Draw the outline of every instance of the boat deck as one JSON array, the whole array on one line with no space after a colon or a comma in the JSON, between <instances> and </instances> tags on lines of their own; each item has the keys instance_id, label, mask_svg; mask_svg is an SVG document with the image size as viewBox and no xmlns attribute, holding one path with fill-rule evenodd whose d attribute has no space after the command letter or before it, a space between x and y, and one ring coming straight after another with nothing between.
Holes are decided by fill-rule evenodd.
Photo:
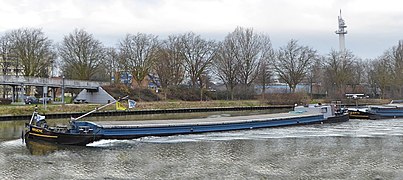
<instances>
[{"instance_id":1,"label":"boat deck","mask_svg":"<svg viewBox=\"0 0 403 180\"><path fill-rule=\"evenodd\" d=\"M261 121L265 121L286 119L300 117L319 116L323 114L317 113L311 113L307 112L301 113L293 113L292 112L288 113L262 114L257 115L237 116L226 117L202 118L192 119L160 120L156 120L122 121L99 121L95 123L104 128L120 128L147 127L170 126L198 125L226 124L233 123L257 122Z\"/></svg>"}]
</instances>

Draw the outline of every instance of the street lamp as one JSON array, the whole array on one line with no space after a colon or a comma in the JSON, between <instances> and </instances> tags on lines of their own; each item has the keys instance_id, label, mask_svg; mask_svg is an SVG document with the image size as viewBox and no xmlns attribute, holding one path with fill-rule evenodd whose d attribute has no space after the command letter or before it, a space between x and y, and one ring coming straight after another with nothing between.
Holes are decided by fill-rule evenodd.
<instances>
[{"instance_id":1,"label":"street lamp","mask_svg":"<svg viewBox=\"0 0 403 180\"><path fill-rule=\"evenodd\" d=\"M65 81L65 77L63 74L62 78L62 82L61 95L61 99L63 106L65 104L64 97L64 91Z\"/></svg>"}]
</instances>

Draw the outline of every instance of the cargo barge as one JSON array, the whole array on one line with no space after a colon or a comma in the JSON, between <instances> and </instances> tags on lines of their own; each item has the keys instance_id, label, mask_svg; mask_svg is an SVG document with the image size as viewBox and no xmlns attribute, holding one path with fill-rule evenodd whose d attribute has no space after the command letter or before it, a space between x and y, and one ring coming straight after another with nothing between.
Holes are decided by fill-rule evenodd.
<instances>
[{"instance_id":1,"label":"cargo barge","mask_svg":"<svg viewBox=\"0 0 403 180\"><path fill-rule=\"evenodd\" d=\"M379 119L398 118L403 117L403 101L401 100L392 100L389 104L381 105L372 105L367 107L353 108L348 108L348 111L350 118L363 119L368 119L375 120Z\"/></svg>"},{"instance_id":2,"label":"cargo barge","mask_svg":"<svg viewBox=\"0 0 403 180\"><path fill-rule=\"evenodd\" d=\"M51 142L59 144L74 145L79 145L83 146L102 139L133 139L148 136L165 136L183 134L203 133L212 132L240 130L298 125L302 125L318 123L331 123L349 121L347 112L337 112L334 105L315 105L295 107L294 111L287 113L266 114L258 115L211 118L176 120L156 120L134 121L109 121L97 122L83 121L80 119L110 104L108 104L89 112L77 118L72 118L67 126L61 126L49 127L46 122L44 116L42 116L35 110L32 115L30 122L26 124L26 131L24 136L25 140L35 140Z\"/></svg>"}]
</instances>

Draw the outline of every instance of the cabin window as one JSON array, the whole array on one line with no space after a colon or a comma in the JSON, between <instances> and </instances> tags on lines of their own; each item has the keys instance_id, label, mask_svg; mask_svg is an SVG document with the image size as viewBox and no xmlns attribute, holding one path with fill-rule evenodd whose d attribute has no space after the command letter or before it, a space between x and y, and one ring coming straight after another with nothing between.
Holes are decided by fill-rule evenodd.
<instances>
[{"instance_id":1,"label":"cabin window","mask_svg":"<svg viewBox=\"0 0 403 180\"><path fill-rule=\"evenodd\" d=\"M327 113L327 108L321 108L321 113Z\"/></svg>"}]
</instances>

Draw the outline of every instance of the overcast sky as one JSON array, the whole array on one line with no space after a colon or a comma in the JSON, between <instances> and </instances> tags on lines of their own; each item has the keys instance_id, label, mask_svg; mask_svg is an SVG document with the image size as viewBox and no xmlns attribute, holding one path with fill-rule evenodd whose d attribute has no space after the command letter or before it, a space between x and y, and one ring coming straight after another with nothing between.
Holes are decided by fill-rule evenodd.
<instances>
[{"instance_id":1,"label":"overcast sky","mask_svg":"<svg viewBox=\"0 0 403 180\"><path fill-rule=\"evenodd\" d=\"M328 54L332 48L338 50L338 36L334 33L338 26L337 21L340 8L347 26L346 47L362 58L374 58L381 55L385 50L397 44L399 40L403 40L403 1L395 0L384 0L380 1L370 0L0 0L0 36L8 31L24 27L32 28L42 28L43 32L51 39L57 42L77 28L86 30L108 46L114 46L128 33L135 34L139 32L157 35L163 39L168 35L192 31L207 39L221 40L238 26L252 28L257 32L264 33L270 36L274 49L283 46L291 39L299 40L300 44L309 46L318 50L320 54Z\"/></svg>"}]
</instances>

